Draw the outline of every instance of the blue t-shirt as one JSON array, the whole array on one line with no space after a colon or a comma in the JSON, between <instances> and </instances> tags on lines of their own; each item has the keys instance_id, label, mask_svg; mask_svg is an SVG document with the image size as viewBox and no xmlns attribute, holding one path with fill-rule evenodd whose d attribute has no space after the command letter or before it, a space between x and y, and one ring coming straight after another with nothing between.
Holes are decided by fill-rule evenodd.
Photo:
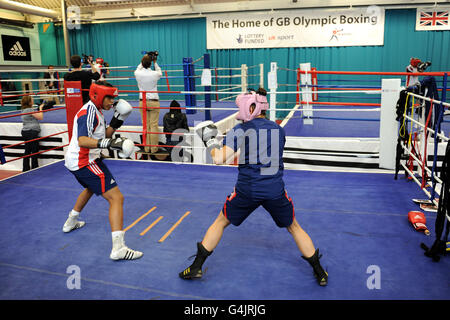
<instances>
[{"instance_id":1,"label":"blue t-shirt","mask_svg":"<svg viewBox=\"0 0 450 320\"><path fill-rule=\"evenodd\" d=\"M272 199L282 196L284 192L283 172L284 166L282 158L284 146L286 141L284 129L274 122L263 118L255 118L253 120L239 124L229 131L223 141L223 145L228 146L236 152L240 149L240 153L238 167L239 172L235 191L244 193L255 200Z\"/></svg>"}]
</instances>

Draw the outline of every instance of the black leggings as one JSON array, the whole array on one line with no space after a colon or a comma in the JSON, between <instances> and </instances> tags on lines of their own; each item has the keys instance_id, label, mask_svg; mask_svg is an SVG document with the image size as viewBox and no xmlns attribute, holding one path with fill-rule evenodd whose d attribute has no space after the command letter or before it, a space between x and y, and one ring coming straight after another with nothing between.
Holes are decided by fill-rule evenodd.
<instances>
[{"instance_id":1,"label":"black leggings","mask_svg":"<svg viewBox=\"0 0 450 320\"><path fill-rule=\"evenodd\" d=\"M38 167L38 155L34 155L32 156L23 158L23 172L30 170L30 157L31 159L31 168L33 169ZM25 143L25 151L24 156L31 154L38 152L39 152L39 140L35 141L31 142ZM39 131L33 130L29 130L23 131L22 129L21 134L25 141L35 139L39 137Z\"/></svg>"}]
</instances>

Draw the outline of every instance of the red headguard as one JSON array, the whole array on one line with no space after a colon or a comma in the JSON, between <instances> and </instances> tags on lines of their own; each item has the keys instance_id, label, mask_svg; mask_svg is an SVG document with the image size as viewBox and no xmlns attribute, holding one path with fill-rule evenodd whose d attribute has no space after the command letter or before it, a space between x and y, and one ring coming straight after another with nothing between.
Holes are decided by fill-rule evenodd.
<instances>
[{"instance_id":1,"label":"red headguard","mask_svg":"<svg viewBox=\"0 0 450 320\"><path fill-rule=\"evenodd\" d=\"M411 58L410 61L410 65L416 68L417 67L420 62L421 64L421 60L417 58Z\"/></svg>"},{"instance_id":2,"label":"red headguard","mask_svg":"<svg viewBox=\"0 0 450 320\"><path fill-rule=\"evenodd\" d=\"M103 65L104 61L102 58L97 58L96 61L97 64Z\"/></svg>"},{"instance_id":3,"label":"red headguard","mask_svg":"<svg viewBox=\"0 0 450 320\"><path fill-rule=\"evenodd\" d=\"M90 88L89 95L90 99L99 109L102 108L105 96L109 96L116 97L118 96L118 89L115 87L110 87L94 83L90 86Z\"/></svg>"}]
</instances>

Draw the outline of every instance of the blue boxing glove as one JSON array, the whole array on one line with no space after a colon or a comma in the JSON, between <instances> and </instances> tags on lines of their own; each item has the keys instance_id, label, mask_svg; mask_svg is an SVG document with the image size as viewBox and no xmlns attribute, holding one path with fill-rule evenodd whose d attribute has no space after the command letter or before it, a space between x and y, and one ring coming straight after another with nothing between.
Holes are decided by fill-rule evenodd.
<instances>
[{"instance_id":1,"label":"blue boxing glove","mask_svg":"<svg viewBox=\"0 0 450 320\"><path fill-rule=\"evenodd\" d=\"M221 149L221 145L219 142L216 137L218 134L218 130L217 128L212 121L204 121L195 126L194 131L200 138L204 143L205 146L208 150L209 151L215 148Z\"/></svg>"},{"instance_id":2,"label":"blue boxing glove","mask_svg":"<svg viewBox=\"0 0 450 320\"><path fill-rule=\"evenodd\" d=\"M109 126L116 130L121 127L125 119L130 115L132 111L132 107L128 102L123 99L119 99L118 101L114 103L114 107L115 111L110 123Z\"/></svg>"}]
</instances>

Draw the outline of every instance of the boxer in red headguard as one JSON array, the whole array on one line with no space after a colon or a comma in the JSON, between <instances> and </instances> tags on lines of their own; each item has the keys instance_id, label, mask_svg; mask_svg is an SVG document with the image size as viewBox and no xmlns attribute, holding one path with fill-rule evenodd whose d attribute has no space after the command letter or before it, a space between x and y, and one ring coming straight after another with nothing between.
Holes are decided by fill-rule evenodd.
<instances>
[{"instance_id":1,"label":"boxer in red headguard","mask_svg":"<svg viewBox=\"0 0 450 320\"><path fill-rule=\"evenodd\" d=\"M85 222L79 220L79 215L93 194L100 195L109 202L109 218L112 234L112 250L109 258L116 260L130 260L140 258L144 253L127 248L125 244L123 226L123 197L114 178L100 157L102 148L117 150L120 157L127 158L134 152L134 144L131 140L122 138L111 138L113 134L122 124L132 111L131 104L121 99L114 103L114 98L118 96L118 89L103 81L99 81L91 85L89 93L90 100L75 114L72 136L65 157L65 165L81 185L85 188L79 196L63 227L65 233L85 226ZM114 115L108 127L106 127L103 111L115 108Z\"/></svg>"}]
</instances>

